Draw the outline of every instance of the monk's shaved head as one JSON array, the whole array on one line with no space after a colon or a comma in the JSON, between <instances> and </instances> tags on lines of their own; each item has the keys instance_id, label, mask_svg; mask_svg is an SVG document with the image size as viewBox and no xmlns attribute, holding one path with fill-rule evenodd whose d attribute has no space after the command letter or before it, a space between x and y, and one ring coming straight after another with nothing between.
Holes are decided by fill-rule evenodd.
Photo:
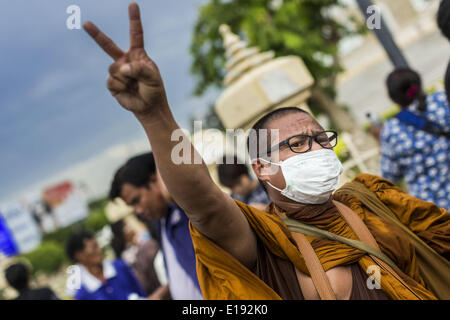
<instances>
[{"instance_id":1,"label":"monk's shaved head","mask_svg":"<svg viewBox=\"0 0 450 320\"><path fill-rule=\"evenodd\" d=\"M305 133L309 132L313 128L321 129L321 127L311 114L302 109L295 107L287 107L274 110L265 115L254 124L247 139L247 146L251 160L254 159L261 155L265 150L259 150L260 144L259 144L261 133L267 130L268 137L267 141L270 141L270 130L274 129L279 130L285 129L294 125L298 128L300 118L306 120L302 122L303 126L302 130ZM283 119L285 120L281 122L277 120ZM256 143L256 146L252 146L251 144ZM300 132L296 133L300 135Z\"/></svg>"}]
</instances>

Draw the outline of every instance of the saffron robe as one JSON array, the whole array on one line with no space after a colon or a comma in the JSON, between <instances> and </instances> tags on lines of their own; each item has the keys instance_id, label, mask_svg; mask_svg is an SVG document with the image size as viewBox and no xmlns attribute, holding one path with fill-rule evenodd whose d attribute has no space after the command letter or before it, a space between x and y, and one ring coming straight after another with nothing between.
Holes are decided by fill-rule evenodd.
<instances>
[{"instance_id":1,"label":"saffron robe","mask_svg":"<svg viewBox=\"0 0 450 320\"><path fill-rule=\"evenodd\" d=\"M205 299L235 300L240 299L248 300L281 299L280 295L254 273L243 265L227 252L189 225L196 255L197 273L201 290ZM355 179L376 194L378 198L398 216L400 220L442 256L448 257L450 252L450 213L431 203L423 201L408 195L389 181L372 175L360 174ZM421 299L436 299L433 293L427 289L418 269L414 248L408 239L398 227L383 220L368 210L357 197L351 194L338 193L334 199L347 205L364 221L384 253L393 260L402 271L399 275ZM237 201L236 202L261 243L273 254L291 263L302 272L309 275L305 262L286 226L273 212L280 208L270 204L270 213L260 211ZM313 247L325 271L341 265L349 265L357 263L364 270L376 263L367 253L339 242L306 236ZM344 237L359 240L344 219L331 209L327 212L302 219L302 223L309 223ZM389 298L397 300L418 299L396 279L381 268L381 288Z\"/></svg>"}]
</instances>

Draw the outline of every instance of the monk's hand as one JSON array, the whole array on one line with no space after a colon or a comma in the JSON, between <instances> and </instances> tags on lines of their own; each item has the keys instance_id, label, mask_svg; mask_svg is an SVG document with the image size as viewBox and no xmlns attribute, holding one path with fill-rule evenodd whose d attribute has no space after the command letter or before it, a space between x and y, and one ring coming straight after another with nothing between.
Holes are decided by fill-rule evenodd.
<instances>
[{"instance_id":1,"label":"monk's hand","mask_svg":"<svg viewBox=\"0 0 450 320\"><path fill-rule=\"evenodd\" d=\"M115 62L110 66L109 71L110 75L107 81L107 86L109 90L122 107L132 112L138 117L149 115L167 105L167 100L162 79L157 66L148 56L144 48L143 30L140 15L139 6L135 3L130 3L129 8L130 30L130 49L126 52L122 51L118 46L91 22L86 22L83 26L85 30L107 54L113 58Z\"/></svg>"}]
</instances>

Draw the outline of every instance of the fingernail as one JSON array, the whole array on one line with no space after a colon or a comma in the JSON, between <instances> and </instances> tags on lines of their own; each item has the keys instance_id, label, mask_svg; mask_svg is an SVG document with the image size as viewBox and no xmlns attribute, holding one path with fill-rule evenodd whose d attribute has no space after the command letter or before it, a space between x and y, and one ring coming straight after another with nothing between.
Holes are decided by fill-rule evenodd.
<instances>
[{"instance_id":1,"label":"fingernail","mask_svg":"<svg viewBox=\"0 0 450 320\"><path fill-rule=\"evenodd\" d=\"M131 73L131 68L129 64L123 64L125 65L121 66L120 71L122 74L126 75L130 75Z\"/></svg>"}]
</instances>

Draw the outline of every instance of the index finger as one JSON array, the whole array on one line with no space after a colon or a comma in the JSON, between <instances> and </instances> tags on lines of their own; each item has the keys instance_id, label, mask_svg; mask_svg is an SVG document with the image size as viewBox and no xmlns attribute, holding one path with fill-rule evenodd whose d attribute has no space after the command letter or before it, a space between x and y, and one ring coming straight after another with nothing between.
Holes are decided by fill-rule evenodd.
<instances>
[{"instance_id":1,"label":"index finger","mask_svg":"<svg viewBox=\"0 0 450 320\"><path fill-rule=\"evenodd\" d=\"M124 52L108 37L94 24L88 21L83 24L83 27L85 30L96 42L105 52L115 60L117 60L124 55Z\"/></svg>"},{"instance_id":2,"label":"index finger","mask_svg":"<svg viewBox=\"0 0 450 320\"><path fill-rule=\"evenodd\" d=\"M140 16L140 10L138 4L133 2L129 6L130 33L130 49L143 48L144 48L143 28Z\"/></svg>"}]
</instances>

